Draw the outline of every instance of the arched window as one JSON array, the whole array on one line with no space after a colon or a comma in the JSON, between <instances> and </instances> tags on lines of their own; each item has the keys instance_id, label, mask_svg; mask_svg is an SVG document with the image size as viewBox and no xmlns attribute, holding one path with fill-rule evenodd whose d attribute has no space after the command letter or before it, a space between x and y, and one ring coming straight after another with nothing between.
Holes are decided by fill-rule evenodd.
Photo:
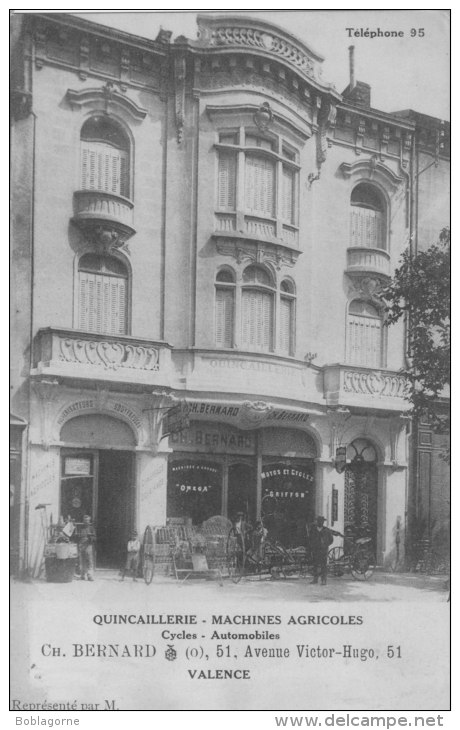
<instances>
[{"instance_id":1,"label":"arched window","mask_svg":"<svg viewBox=\"0 0 460 730\"><path fill-rule=\"evenodd\" d=\"M234 320L235 298L235 280L233 272L228 269L223 269L217 273L216 280L215 332L216 346L224 348L232 348L234 344Z\"/></svg>"},{"instance_id":2,"label":"arched window","mask_svg":"<svg viewBox=\"0 0 460 730\"><path fill-rule=\"evenodd\" d=\"M383 336L381 315L375 306L365 301L359 300L354 300L349 305L347 325L347 363L369 367L382 367Z\"/></svg>"},{"instance_id":3,"label":"arched window","mask_svg":"<svg viewBox=\"0 0 460 730\"><path fill-rule=\"evenodd\" d=\"M351 215L350 226L351 236L350 247L356 247L386 249L386 207L385 202L379 190L374 186L367 183L360 183L353 190L351 196Z\"/></svg>"},{"instance_id":4,"label":"arched window","mask_svg":"<svg viewBox=\"0 0 460 730\"><path fill-rule=\"evenodd\" d=\"M107 116L95 116L88 119L84 124L81 130L81 189L86 190L96 190L126 197L130 197L130 183L129 176L130 158L130 146L128 137L120 126Z\"/></svg>"},{"instance_id":5,"label":"arched window","mask_svg":"<svg viewBox=\"0 0 460 730\"><path fill-rule=\"evenodd\" d=\"M288 355L292 355L294 351L294 337L295 295L293 283L289 280L285 280L281 281L280 294L279 335L279 344L280 352Z\"/></svg>"},{"instance_id":6,"label":"arched window","mask_svg":"<svg viewBox=\"0 0 460 730\"><path fill-rule=\"evenodd\" d=\"M127 334L128 275L126 269L122 262L113 257L91 254L84 254L79 261L79 310L78 327L86 331L117 335Z\"/></svg>"},{"instance_id":7,"label":"arched window","mask_svg":"<svg viewBox=\"0 0 460 730\"><path fill-rule=\"evenodd\" d=\"M273 351L273 333L274 287L271 277L266 270L258 266L250 265L243 273L241 345L244 348L267 351Z\"/></svg>"}]
</instances>

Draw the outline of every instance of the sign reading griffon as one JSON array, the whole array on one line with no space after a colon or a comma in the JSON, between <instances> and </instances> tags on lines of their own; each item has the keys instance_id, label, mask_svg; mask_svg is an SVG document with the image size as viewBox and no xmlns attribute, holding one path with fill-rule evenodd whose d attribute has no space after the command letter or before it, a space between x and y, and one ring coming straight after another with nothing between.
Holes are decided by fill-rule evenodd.
<instances>
[{"instance_id":1,"label":"sign reading griffon","mask_svg":"<svg viewBox=\"0 0 460 730\"><path fill-rule=\"evenodd\" d=\"M190 412L189 405L185 400L181 400L178 404L172 407L168 410L163 418L163 437L167 436L171 434L178 433L188 428L190 424L189 416Z\"/></svg>"}]
</instances>

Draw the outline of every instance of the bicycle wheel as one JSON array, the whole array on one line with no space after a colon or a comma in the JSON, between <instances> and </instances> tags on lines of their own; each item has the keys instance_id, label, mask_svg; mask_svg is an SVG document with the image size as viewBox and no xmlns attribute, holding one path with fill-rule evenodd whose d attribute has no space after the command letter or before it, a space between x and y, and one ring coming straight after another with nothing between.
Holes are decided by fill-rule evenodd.
<instances>
[{"instance_id":1,"label":"bicycle wheel","mask_svg":"<svg viewBox=\"0 0 460 730\"><path fill-rule=\"evenodd\" d=\"M450 575L450 562L448 558L439 553L434 552L430 552L427 557L425 567L426 565L425 571L427 575Z\"/></svg>"},{"instance_id":2,"label":"bicycle wheel","mask_svg":"<svg viewBox=\"0 0 460 730\"><path fill-rule=\"evenodd\" d=\"M327 566L329 574L339 577L343 575L345 571L344 568L344 551L343 547L338 546L338 547L331 548L328 552Z\"/></svg>"},{"instance_id":3,"label":"bicycle wheel","mask_svg":"<svg viewBox=\"0 0 460 730\"><path fill-rule=\"evenodd\" d=\"M154 573L154 564L152 556L144 556L143 567L143 577L146 584L149 585L152 581Z\"/></svg>"},{"instance_id":4,"label":"bicycle wheel","mask_svg":"<svg viewBox=\"0 0 460 730\"><path fill-rule=\"evenodd\" d=\"M229 576L234 583L238 583L244 575L245 563L245 557L244 544L241 536L232 528L229 533L227 540L227 549L226 553L228 570Z\"/></svg>"},{"instance_id":5,"label":"bicycle wheel","mask_svg":"<svg viewBox=\"0 0 460 730\"><path fill-rule=\"evenodd\" d=\"M367 551L362 551L358 550L351 558L350 570L353 577L357 580L364 581L369 579L372 575L374 571L375 563L373 556Z\"/></svg>"}]
</instances>

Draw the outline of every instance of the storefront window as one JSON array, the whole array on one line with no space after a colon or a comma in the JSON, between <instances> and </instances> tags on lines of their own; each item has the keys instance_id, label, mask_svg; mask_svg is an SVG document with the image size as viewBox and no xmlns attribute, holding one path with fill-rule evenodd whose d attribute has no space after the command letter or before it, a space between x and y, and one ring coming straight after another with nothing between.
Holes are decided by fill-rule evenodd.
<instances>
[{"instance_id":1,"label":"storefront window","mask_svg":"<svg viewBox=\"0 0 460 730\"><path fill-rule=\"evenodd\" d=\"M264 465L262 473L262 515L270 538L279 541L286 547L294 547L305 544L306 538L306 525L314 521L315 507L314 462L304 462L296 464L292 460L288 462L269 463Z\"/></svg>"},{"instance_id":2,"label":"storefront window","mask_svg":"<svg viewBox=\"0 0 460 730\"><path fill-rule=\"evenodd\" d=\"M198 525L213 516L221 514L221 464L204 461L197 461L192 458L183 461L173 462L169 464L167 504L167 517L179 517L191 519L192 524Z\"/></svg>"}]
</instances>

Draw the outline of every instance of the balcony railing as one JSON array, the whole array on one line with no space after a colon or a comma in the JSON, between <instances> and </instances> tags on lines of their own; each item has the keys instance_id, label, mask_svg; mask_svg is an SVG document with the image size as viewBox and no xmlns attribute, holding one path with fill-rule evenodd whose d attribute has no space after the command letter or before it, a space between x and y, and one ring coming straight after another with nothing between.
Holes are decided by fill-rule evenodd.
<instances>
[{"instance_id":1,"label":"balcony railing","mask_svg":"<svg viewBox=\"0 0 460 730\"><path fill-rule=\"evenodd\" d=\"M74 330L65 330L48 328L40 330L37 335L35 347L35 373L53 376L72 377L80 379L102 379L146 383L157 383L160 374L163 379L169 374L170 350L168 344L124 336L113 336Z\"/></svg>"},{"instance_id":2,"label":"balcony railing","mask_svg":"<svg viewBox=\"0 0 460 730\"><path fill-rule=\"evenodd\" d=\"M348 248L347 253L347 272L374 272L390 276L390 257L388 253L380 249L366 248Z\"/></svg>"},{"instance_id":3,"label":"balcony railing","mask_svg":"<svg viewBox=\"0 0 460 730\"><path fill-rule=\"evenodd\" d=\"M245 240L273 244L294 251L298 250L299 242L299 232L296 226L272 219L268 219L246 214L240 214L229 212L218 212L215 216L215 223L214 236L219 237L225 237Z\"/></svg>"},{"instance_id":4,"label":"balcony railing","mask_svg":"<svg viewBox=\"0 0 460 730\"><path fill-rule=\"evenodd\" d=\"M121 245L136 232L133 223L133 203L127 199L110 193L99 191L83 190L74 192L74 213L73 222L91 236L98 235L99 239L104 233L106 239L112 237L112 245Z\"/></svg>"},{"instance_id":5,"label":"balcony railing","mask_svg":"<svg viewBox=\"0 0 460 730\"><path fill-rule=\"evenodd\" d=\"M393 371L337 364L326 367L324 371L324 393L327 405L332 406L344 405L369 407L393 410L405 410L409 409L409 403L406 399L408 392L408 383L405 378Z\"/></svg>"}]
</instances>

